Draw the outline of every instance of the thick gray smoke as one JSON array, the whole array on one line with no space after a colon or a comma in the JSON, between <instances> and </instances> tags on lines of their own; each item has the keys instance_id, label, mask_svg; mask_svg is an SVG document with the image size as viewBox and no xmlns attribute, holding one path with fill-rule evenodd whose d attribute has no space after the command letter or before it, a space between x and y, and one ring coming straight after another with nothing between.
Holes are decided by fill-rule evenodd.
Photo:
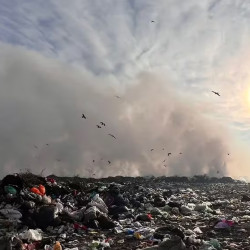
<instances>
[{"instance_id":1,"label":"thick gray smoke","mask_svg":"<svg viewBox=\"0 0 250 250\"><path fill-rule=\"evenodd\" d=\"M102 77L94 77L48 58L43 57L33 52L1 45L0 63L0 164L3 170L1 175L27 168L36 173L40 173L45 168L45 174L72 175L88 176L93 174L97 177L115 175L162 175L167 174L190 175L207 173L214 176L219 169L221 175L226 173L225 159L227 155L227 142L220 129L201 114L198 108L195 108L190 100L184 100L165 82L161 80L156 76L144 73L133 83L128 85L122 93ZM107 125L100 128L96 126L102 121ZM82 112L87 116L86 120L81 118ZM112 138L109 133L115 135L117 139ZM115 95L122 95L116 99ZM169 151L173 154L168 156Z\"/></svg>"}]
</instances>

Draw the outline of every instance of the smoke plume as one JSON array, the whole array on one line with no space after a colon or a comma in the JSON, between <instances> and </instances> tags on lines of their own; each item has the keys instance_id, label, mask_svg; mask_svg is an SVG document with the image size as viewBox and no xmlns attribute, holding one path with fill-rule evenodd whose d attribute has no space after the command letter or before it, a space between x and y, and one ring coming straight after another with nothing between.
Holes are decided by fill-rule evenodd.
<instances>
[{"instance_id":1,"label":"smoke plume","mask_svg":"<svg viewBox=\"0 0 250 250\"><path fill-rule=\"evenodd\" d=\"M43 169L45 174L90 176L94 174L98 177L114 175L184 175L188 176L198 174L216 175L218 170L221 175L227 173L226 162L228 144L226 135L222 128L204 116L191 100L178 93L173 86L159 76L143 72L133 82L128 84L122 92L108 77L95 76L38 54L19 48L1 45L0 63L0 164L3 170L2 175L12 172L28 169L35 173L40 173ZM107 126L101 126L100 122L104 122ZM81 118L83 112L87 119ZM108 135L113 134L116 139Z\"/></svg>"}]
</instances>

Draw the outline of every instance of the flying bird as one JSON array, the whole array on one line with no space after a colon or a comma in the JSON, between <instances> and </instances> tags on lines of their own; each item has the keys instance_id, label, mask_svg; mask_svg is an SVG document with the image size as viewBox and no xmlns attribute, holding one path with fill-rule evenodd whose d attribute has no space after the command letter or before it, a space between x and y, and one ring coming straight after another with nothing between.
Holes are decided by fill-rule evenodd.
<instances>
[{"instance_id":1,"label":"flying bird","mask_svg":"<svg viewBox=\"0 0 250 250\"><path fill-rule=\"evenodd\" d=\"M119 99L122 97L116 95L115 97Z\"/></svg>"},{"instance_id":2,"label":"flying bird","mask_svg":"<svg viewBox=\"0 0 250 250\"><path fill-rule=\"evenodd\" d=\"M93 160L93 164L95 161L96 160Z\"/></svg>"},{"instance_id":3,"label":"flying bird","mask_svg":"<svg viewBox=\"0 0 250 250\"><path fill-rule=\"evenodd\" d=\"M163 163L167 160L165 159L164 159Z\"/></svg>"},{"instance_id":4,"label":"flying bird","mask_svg":"<svg viewBox=\"0 0 250 250\"><path fill-rule=\"evenodd\" d=\"M114 138L115 139L117 138L113 135L111 134L107 134L110 136Z\"/></svg>"},{"instance_id":5,"label":"flying bird","mask_svg":"<svg viewBox=\"0 0 250 250\"><path fill-rule=\"evenodd\" d=\"M101 126L97 125L96 124L97 128L101 128Z\"/></svg>"},{"instance_id":6,"label":"flying bird","mask_svg":"<svg viewBox=\"0 0 250 250\"><path fill-rule=\"evenodd\" d=\"M164 165L165 169L167 166L168 165Z\"/></svg>"},{"instance_id":7,"label":"flying bird","mask_svg":"<svg viewBox=\"0 0 250 250\"><path fill-rule=\"evenodd\" d=\"M210 92L212 92L216 95L220 96L221 95L217 92L213 91Z\"/></svg>"},{"instance_id":8,"label":"flying bird","mask_svg":"<svg viewBox=\"0 0 250 250\"><path fill-rule=\"evenodd\" d=\"M56 160L59 162L61 162L61 160L59 159Z\"/></svg>"},{"instance_id":9,"label":"flying bird","mask_svg":"<svg viewBox=\"0 0 250 250\"><path fill-rule=\"evenodd\" d=\"M220 173L218 169L217 174L219 174Z\"/></svg>"},{"instance_id":10,"label":"flying bird","mask_svg":"<svg viewBox=\"0 0 250 250\"><path fill-rule=\"evenodd\" d=\"M163 147L162 150L165 150Z\"/></svg>"},{"instance_id":11,"label":"flying bird","mask_svg":"<svg viewBox=\"0 0 250 250\"><path fill-rule=\"evenodd\" d=\"M182 152L178 153L181 154L182 154Z\"/></svg>"},{"instance_id":12,"label":"flying bird","mask_svg":"<svg viewBox=\"0 0 250 250\"><path fill-rule=\"evenodd\" d=\"M152 20L151 23L152 23L156 22Z\"/></svg>"},{"instance_id":13,"label":"flying bird","mask_svg":"<svg viewBox=\"0 0 250 250\"><path fill-rule=\"evenodd\" d=\"M101 125L106 126L106 124L104 122L100 122Z\"/></svg>"},{"instance_id":14,"label":"flying bird","mask_svg":"<svg viewBox=\"0 0 250 250\"><path fill-rule=\"evenodd\" d=\"M46 145L47 146L49 146L48 142Z\"/></svg>"},{"instance_id":15,"label":"flying bird","mask_svg":"<svg viewBox=\"0 0 250 250\"><path fill-rule=\"evenodd\" d=\"M33 146L37 149L39 148L35 145Z\"/></svg>"},{"instance_id":16,"label":"flying bird","mask_svg":"<svg viewBox=\"0 0 250 250\"><path fill-rule=\"evenodd\" d=\"M229 152L228 155L230 155Z\"/></svg>"},{"instance_id":17,"label":"flying bird","mask_svg":"<svg viewBox=\"0 0 250 250\"><path fill-rule=\"evenodd\" d=\"M86 116L83 114L82 113L82 118L86 119Z\"/></svg>"},{"instance_id":18,"label":"flying bird","mask_svg":"<svg viewBox=\"0 0 250 250\"><path fill-rule=\"evenodd\" d=\"M108 161L109 164L111 164L111 161Z\"/></svg>"},{"instance_id":19,"label":"flying bird","mask_svg":"<svg viewBox=\"0 0 250 250\"><path fill-rule=\"evenodd\" d=\"M151 151L155 150L153 149L149 150Z\"/></svg>"},{"instance_id":20,"label":"flying bird","mask_svg":"<svg viewBox=\"0 0 250 250\"><path fill-rule=\"evenodd\" d=\"M172 155L170 154L172 153L168 153L168 156Z\"/></svg>"}]
</instances>

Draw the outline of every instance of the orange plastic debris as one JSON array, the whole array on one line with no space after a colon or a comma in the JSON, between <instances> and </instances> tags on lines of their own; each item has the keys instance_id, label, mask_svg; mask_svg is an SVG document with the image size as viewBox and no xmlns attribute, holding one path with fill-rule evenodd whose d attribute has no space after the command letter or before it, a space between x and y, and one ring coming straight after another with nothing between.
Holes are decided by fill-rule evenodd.
<instances>
[{"instance_id":1,"label":"orange plastic debris","mask_svg":"<svg viewBox=\"0 0 250 250\"><path fill-rule=\"evenodd\" d=\"M38 188L34 187L32 187L31 190L31 192L39 195L43 195L42 194Z\"/></svg>"},{"instance_id":2,"label":"orange plastic debris","mask_svg":"<svg viewBox=\"0 0 250 250\"><path fill-rule=\"evenodd\" d=\"M40 184L39 186L39 190L43 196L44 194L45 196L46 190L44 186Z\"/></svg>"}]
</instances>

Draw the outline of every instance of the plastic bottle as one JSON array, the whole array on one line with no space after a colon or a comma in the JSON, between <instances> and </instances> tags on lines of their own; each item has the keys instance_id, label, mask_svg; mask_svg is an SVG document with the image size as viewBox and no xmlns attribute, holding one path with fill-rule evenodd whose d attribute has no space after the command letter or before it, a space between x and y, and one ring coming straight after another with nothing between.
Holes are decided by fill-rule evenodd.
<instances>
[{"instance_id":1,"label":"plastic bottle","mask_svg":"<svg viewBox=\"0 0 250 250\"><path fill-rule=\"evenodd\" d=\"M62 247L59 241L56 241L55 245L53 246L53 250L62 250Z\"/></svg>"}]
</instances>

